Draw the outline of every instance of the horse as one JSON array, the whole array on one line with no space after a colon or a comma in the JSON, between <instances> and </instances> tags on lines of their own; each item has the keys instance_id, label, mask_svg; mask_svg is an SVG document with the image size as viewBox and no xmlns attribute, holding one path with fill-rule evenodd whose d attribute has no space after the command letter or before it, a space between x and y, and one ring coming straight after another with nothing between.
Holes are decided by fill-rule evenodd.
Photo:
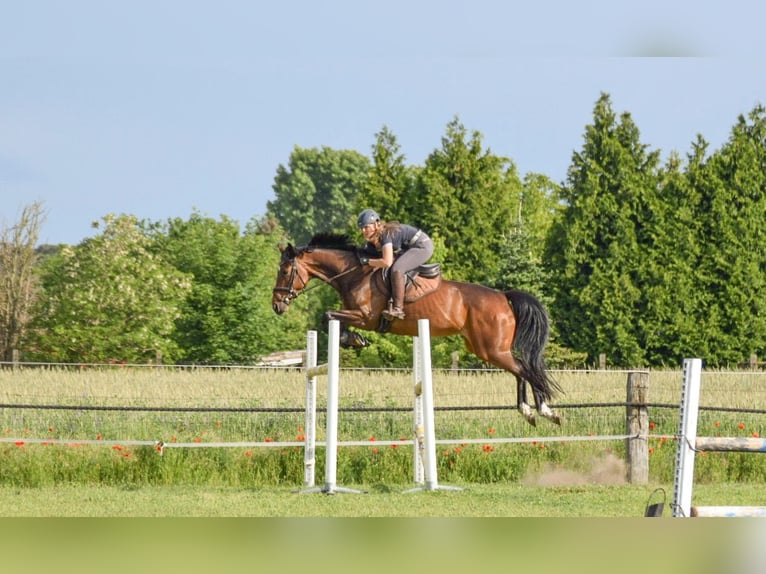
<instances>
[{"instance_id":1,"label":"horse","mask_svg":"<svg viewBox=\"0 0 766 574\"><path fill-rule=\"evenodd\" d=\"M438 275L433 292L413 298L409 279L405 300L405 319L389 321L381 318L389 299L388 287L383 277L383 270L366 265L359 249L345 234L317 234L303 247L280 246L281 256L271 307L278 316L286 312L292 300L305 291L310 281L315 278L331 286L340 296L342 309L326 311L324 320L337 319L341 326L341 344L345 347L363 347L369 344L366 338L348 327L369 331L389 332L396 335L416 336L418 319L428 318L432 337L460 334L468 351L484 361L513 374L517 382L517 409L530 424L536 425L535 412L527 401L527 382L531 386L537 414L557 424L561 424L560 416L547 405L562 389L548 373L543 356L549 333L549 319L544 307L532 294L517 290L500 291L483 285L443 279Z\"/></svg>"}]
</instances>

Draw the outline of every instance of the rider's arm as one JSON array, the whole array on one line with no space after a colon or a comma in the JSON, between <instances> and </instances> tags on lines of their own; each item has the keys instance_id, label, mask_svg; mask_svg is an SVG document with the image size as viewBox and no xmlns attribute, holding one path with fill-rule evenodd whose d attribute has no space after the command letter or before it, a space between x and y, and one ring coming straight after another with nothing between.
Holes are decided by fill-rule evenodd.
<instances>
[{"instance_id":1,"label":"rider's arm","mask_svg":"<svg viewBox=\"0 0 766 574\"><path fill-rule=\"evenodd\" d=\"M368 263L371 267L380 268L388 268L393 264L394 258L393 252L393 248L391 243L387 243L382 246L381 251L382 255L380 258L374 259L369 259Z\"/></svg>"}]
</instances>

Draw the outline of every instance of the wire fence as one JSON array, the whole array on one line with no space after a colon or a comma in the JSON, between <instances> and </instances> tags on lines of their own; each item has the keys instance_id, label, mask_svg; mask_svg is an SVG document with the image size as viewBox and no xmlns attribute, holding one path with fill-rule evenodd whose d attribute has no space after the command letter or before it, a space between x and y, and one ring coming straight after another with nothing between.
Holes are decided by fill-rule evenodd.
<instances>
[{"instance_id":1,"label":"wire fence","mask_svg":"<svg viewBox=\"0 0 766 574\"><path fill-rule=\"evenodd\" d=\"M162 448L241 447L281 448L303 446L300 436L306 407L300 402L303 373L301 367L148 365L96 364L4 364L0 377L21 371L47 373L46 378L26 385L23 389L0 396L0 442L35 444L115 444L158 445ZM675 434L679 403L660 401L638 404L622 400L586 400L596 396L625 396L625 378L632 370L553 371L554 376L576 378L567 391L572 400L551 403L553 408L565 412L566 426L530 428L511 415L515 408L505 374L492 369L469 369L458 371L434 371L446 378L440 389L440 403L433 408L444 434L436 439L444 444L505 442L510 443L621 440L635 436L624 433L626 410L637 405L648 409L655 425L648 438ZM342 377L362 380L367 386L338 409L348 418L342 425L343 445L410 444L412 407L406 402L411 394L409 369L342 369ZM766 414L766 372L708 372L704 395L709 403L700 407L700 411L761 417ZM289 377L289 382L272 383L281 387L299 387L289 405L239 404L208 405L172 404L147 392L154 378L143 388L143 373L174 373L170 385L174 387L193 373L215 373L214 382L205 382L193 397L184 397L184 387L173 401L252 403L248 393L264 384L249 381L256 373L270 377ZM63 373L78 372L78 380L89 373L115 376L95 394L91 388L69 391L64 400L55 400L61 391L53 388ZM659 381L658 394L672 397L680 386L680 373L651 372L650 379ZM249 382L238 384L238 395L216 396L220 386L237 372ZM396 376L396 392L377 378ZM502 378L499 391L491 381ZM122 396L135 387L136 396ZM354 433L368 434L366 440Z\"/></svg>"}]
</instances>

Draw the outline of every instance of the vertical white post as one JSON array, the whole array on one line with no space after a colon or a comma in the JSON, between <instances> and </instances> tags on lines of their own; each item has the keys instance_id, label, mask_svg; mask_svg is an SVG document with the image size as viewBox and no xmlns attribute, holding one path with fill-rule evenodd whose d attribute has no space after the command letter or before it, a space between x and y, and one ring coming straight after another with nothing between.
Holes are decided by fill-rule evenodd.
<instances>
[{"instance_id":1,"label":"vertical white post","mask_svg":"<svg viewBox=\"0 0 766 574\"><path fill-rule=\"evenodd\" d=\"M413 372L414 382L413 427L414 438L413 445L413 479L416 484L424 484L424 479L424 433L422 387L422 362L421 364L422 351L419 339L416 335L413 339Z\"/></svg>"},{"instance_id":2,"label":"vertical white post","mask_svg":"<svg viewBox=\"0 0 766 574\"><path fill-rule=\"evenodd\" d=\"M695 454L694 450L696 441L701 380L701 359L685 359L683 365L683 382L681 400L674 487L673 517L689 517L691 513L691 502L694 476Z\"/></svg>"},{"instance_id":3,"label":"vertical white post","mask_svg":"<svg viewBox=\"0 0 766 574\"><path fill-rule=\"evenodd\" d=\"M421 377L422 393L422 403L424 414L425 458L425 486L427 490L434 490L438 488L435 434L435 429L430 348L430 328L428 319L419 319L418 324L418 336L420 347L420 362L422 370Z\"/></svg>"},{"instance_id":4,"label":"vertical white post","mask_svg":"<svg viewBox=\"0 0 766 574\"><path fill-rule=\"evenodd\" d=\"M315 485L316 421L316 375L311 373L317 365L317 331L307 331L307 348L305 361L306 377L306 404L304 431L304 485L311 487Z\"/></svg>"},{"instance_id":5,"label":"vertical white post","mask_svg":"<svg viewBox=\"0 0 766 574\"><path fill-rule=\"evenodd\" d=\"M337 474L337 441L339 374L339 321L332 319L329 323L328 338L328 380L326 426L326 455L325 478L325 492L332 494L336 490Z\"/></svg>"},{"instance_id":6,"label":"vertical white post","mask_svg":"<svg viewBox=\"0 0 766 574\"><path fill-rule=\"evenodd\" d=\"M427 490L462 490L458 487L438 485L437 468L433 391L430 338L430 325L428 319L418 319L418 335L414 340L414 344L418 349L415 364L420 376L416 378L415 391L417 396L419 385L422 411L422 439L423 446L418 450L416 445L416 460L419 456L423 460L424 472L423 486L411 489L404 492L411 492ZM420 440L420 435L416 439L416 443Z\"/></svg>"}]
</instances>

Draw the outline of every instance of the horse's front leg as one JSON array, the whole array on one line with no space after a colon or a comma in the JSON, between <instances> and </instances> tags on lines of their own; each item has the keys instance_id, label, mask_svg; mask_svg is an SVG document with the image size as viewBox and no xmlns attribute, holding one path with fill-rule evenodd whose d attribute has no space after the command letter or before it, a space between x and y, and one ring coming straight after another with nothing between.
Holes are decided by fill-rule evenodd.
<instances>
[{"instance_id":1,"label":"horse's front leg","mask_svg":"<svg viewBox=\"0 0 766 574\"><path fill-rule=\"evenodd\" d=\"M363 325L362 321L363 317L362 313L358 311L353 311L341 310L339 311L326 311L323 317L323 325L326 331L327 323L331 320L338 320L340 323L340 345L344 348L363 348L370 345L369 340L365 337L357 332L349 330L348 324L356 326Z\"/></svg>"}]
</instances>

